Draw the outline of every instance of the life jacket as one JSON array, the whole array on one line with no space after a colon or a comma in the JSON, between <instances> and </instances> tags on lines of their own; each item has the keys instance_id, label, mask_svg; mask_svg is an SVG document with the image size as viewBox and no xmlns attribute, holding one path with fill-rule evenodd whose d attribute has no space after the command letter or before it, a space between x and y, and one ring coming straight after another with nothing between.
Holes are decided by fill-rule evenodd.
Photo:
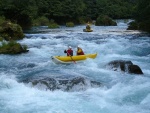
<instances>
[{"instance_id":1,"label":"life jacket","mask_svg":"<svg viewBox=\"0 0 150 113\"><path fill-rule=\"evenodd\" d=\"M69 49L67 51L67 56L71 56L69 55L73 56L73 50Z\"/></svg>"},{"instance_id":2,"label":"life jacket","mask_svg":"<svg viewBox=\"0 0 150 113\"><path fill-rule=\"evenodd\" d=\"M77 55L84 55L84 53L82 49L80 47L77 51Z\"/></svg>"}]
</instances>

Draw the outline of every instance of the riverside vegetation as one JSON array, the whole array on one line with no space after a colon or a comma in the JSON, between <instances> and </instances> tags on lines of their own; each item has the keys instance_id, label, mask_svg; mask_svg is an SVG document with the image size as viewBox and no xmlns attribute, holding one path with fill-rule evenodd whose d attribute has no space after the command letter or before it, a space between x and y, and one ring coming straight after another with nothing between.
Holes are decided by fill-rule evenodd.
<instances>
[{"instance_id":1,"label":"riverside vegetation","mask_svg":"<svg viewBox=\"0 0 150 113\"><path fill-rule=\"evenodd\" d=\"M132 30L132 29L145 31L150 32L150 1L146 0L92 0L94 1L88 0L63 0L65 1L57 0L17 0L19 1L11 0L0 0L0 16L1 14L0 21L0 36L1 38L0 53L11 54L21 53L27 51L27 46L23 47L18 43L14 41L18 40L23 39L24 35L22 30L31 28L33 26L47 26L50 28L59 28L60 25L65 25L68 27L72 27L76 24L84 24L89 21L91 24L93 20L96 20L95 25L98 26L113 26L117 25L115 21L112 20L114 19L131 18L135 19L135 21L131 22L128 28L128 30ZM4 21L5 19L10 21ZM20 46L17 45L19 44ZM16 49L11 49L14 48Z\"/></svg>"},{"instance_id":2,"label":"riverside vegetation","mask_svg":"<svg viewBox=\"0 0 150 113\"><path fill-rule=\"evenodd\" d=\"M27 46L26 45L22 45L15 41L22 39L23 39L24 35L21 27L20 26L20 25L12 23L9 21L7 21L3 20L3 22L1 21L2 22L0 26L0 54L16 54L23 53L28 51L27 48Z\"/></svg>"},{"instance_id":3,"label":"riverside vegetation","mask_svg":"<svg viewBox=\"0 0 150 113\"><path fill-rule=\"evenodd\" d=\"M148 0L139 0L135 8L135 11L133 16L135 20L136 21L131 22L129 27L128 30L141 30L146 31L150 33L150 1Z\"/></svg>"},{"instance_id":4,"label":"riverside vegetation","mask_svg":"<svg viewBox=\"0 0 150 113\"><path fill-rule=\"evenodd\" d=\"M113 19L116 19L131 18L134 11L134 7L136 6L137 2L137 0L86 0L43 0L20 0L16 1L14 0L10 0L4 1L6 0L0 0L0 15L2 15L7 19L17 22L23 29L25 29L29 28L34 25L47 25L51 28L57 28L59 24L60 25L67 25L68 27L68 22L70 22L74 24L83 24L89 21L91 24L92 20L97 20L97 18L101 15L107 16ZM52 19L53 23L50 22ZM103 23L106 25L108 24Z\"/></svg>"},{"instance_id":5,"label":"riverside vegetation","mask_svg":"<svg viewBox=\"0 0 150 113\"><path fill-rule=\"evenodd\" d=\"M0 0L0 15L13 22L15 22L20 25L23 29L28 29L33 26L37 26L44 25L49 26L49 28L58 28L60 24L61 25L67 25L68 27L68 22L74 23L71 26L74 24L84 24L89 21L91 24L92 20L99 20L102 14L104 16L101 18L106 18L106 17L114 19L127 19L131 18L135 19L135 22L130 24L130 27L127 29L133 29L142 30L150 32L150 9L149 4L150 6L150 1L148 0L91 0L59 0L16 0ZM117 24L112 21L110 22L101 20L98 22L96 22L96 25L115 25ZM107 22L105 23L98 23L100 22Z\"/></svg>"}]
</instances>

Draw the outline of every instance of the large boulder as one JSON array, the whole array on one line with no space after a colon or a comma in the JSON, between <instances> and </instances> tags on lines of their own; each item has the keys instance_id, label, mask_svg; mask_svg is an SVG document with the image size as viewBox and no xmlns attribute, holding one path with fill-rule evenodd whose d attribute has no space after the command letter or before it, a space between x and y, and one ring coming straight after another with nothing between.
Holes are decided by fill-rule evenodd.
<instances>
[{"instance_id":1,"label":"large boulder","mask_svg":"<svg viewBox=\"0 0 150 113\"><path fill-rule=\"evenodd\" d=\"M130 61L120 60L116 60L109 62L106 66L107 68L115 71L121 71L134 74L143 74L143 73L139 66L135 65Z\"/></svg>"},{"instance_id":2,"label":"large boulder","mask_svg":"<svg viewBox=\"0 0 150 113\"><path fill-rule=\"evenodd\" d=\"M139 74L143 74L143 73L141 69L138 65L129 65L128 68L128 72L130 73Z\"/></svg>"},{"instance_id":3,"label":"large boulder","mask_svg":"<svg viewBox=\"0 0 150 113\"><path fill-rule=\"evenodd\" d=\"M35 87L39 89L45 90L49 90L53 91L55 90L70 91L78 91L85 90L90 87L100 87L101 85L101 83L94 81L88 79L83 77L76 77L69 79L65 78L67 79L54 78L50 77L40 77L35 79L33 78L26 78L28 79L21 81L26 84L27 84L32 87Z\"/></svg>"}]
</instances>

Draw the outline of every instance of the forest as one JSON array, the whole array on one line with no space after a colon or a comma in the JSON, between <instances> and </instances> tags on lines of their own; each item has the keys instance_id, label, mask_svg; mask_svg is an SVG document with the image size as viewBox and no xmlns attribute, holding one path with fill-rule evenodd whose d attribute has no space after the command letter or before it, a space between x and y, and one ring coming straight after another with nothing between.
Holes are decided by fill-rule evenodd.
<instances>
[{"instance_id":1,"label":"forest","mask_svg":"<svg viewBox=\"0 0 150 113\"><path fill-rule=\"evenodd\" d=\"M67 22L73 22L76 24L81 24L88 21L92 20L96 20L100 15L106 15L113 19L135 19L138 24L138 28L142 30L150 31L149 28L148 24L150 23L150 1L148 0L62 0L11 0L0 0L0 15L7 20L9 20L16 23L20 25L24 28L28 28L32 26L35 19L39 18L40 17L45 17L49 20L52 20L61 25L61 24L65 24Z\"/></svg>"}]
</instances>

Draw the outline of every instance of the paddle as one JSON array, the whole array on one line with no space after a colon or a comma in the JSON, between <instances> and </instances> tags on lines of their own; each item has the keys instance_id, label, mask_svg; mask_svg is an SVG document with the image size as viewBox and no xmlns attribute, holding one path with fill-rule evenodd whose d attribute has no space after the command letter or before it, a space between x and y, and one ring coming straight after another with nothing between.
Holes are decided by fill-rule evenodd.
<instances>
[{"instance_id":1,"label":"paddle","mask_svg":"<svg viewBox=\"0 0 150 113\"><path fill-rule=\"evenodd\" d=\"M69 56L70 56L72 61L76 64L76 63L73 59L71 55L66 51Z\"/></svg>"}]
</instances>

